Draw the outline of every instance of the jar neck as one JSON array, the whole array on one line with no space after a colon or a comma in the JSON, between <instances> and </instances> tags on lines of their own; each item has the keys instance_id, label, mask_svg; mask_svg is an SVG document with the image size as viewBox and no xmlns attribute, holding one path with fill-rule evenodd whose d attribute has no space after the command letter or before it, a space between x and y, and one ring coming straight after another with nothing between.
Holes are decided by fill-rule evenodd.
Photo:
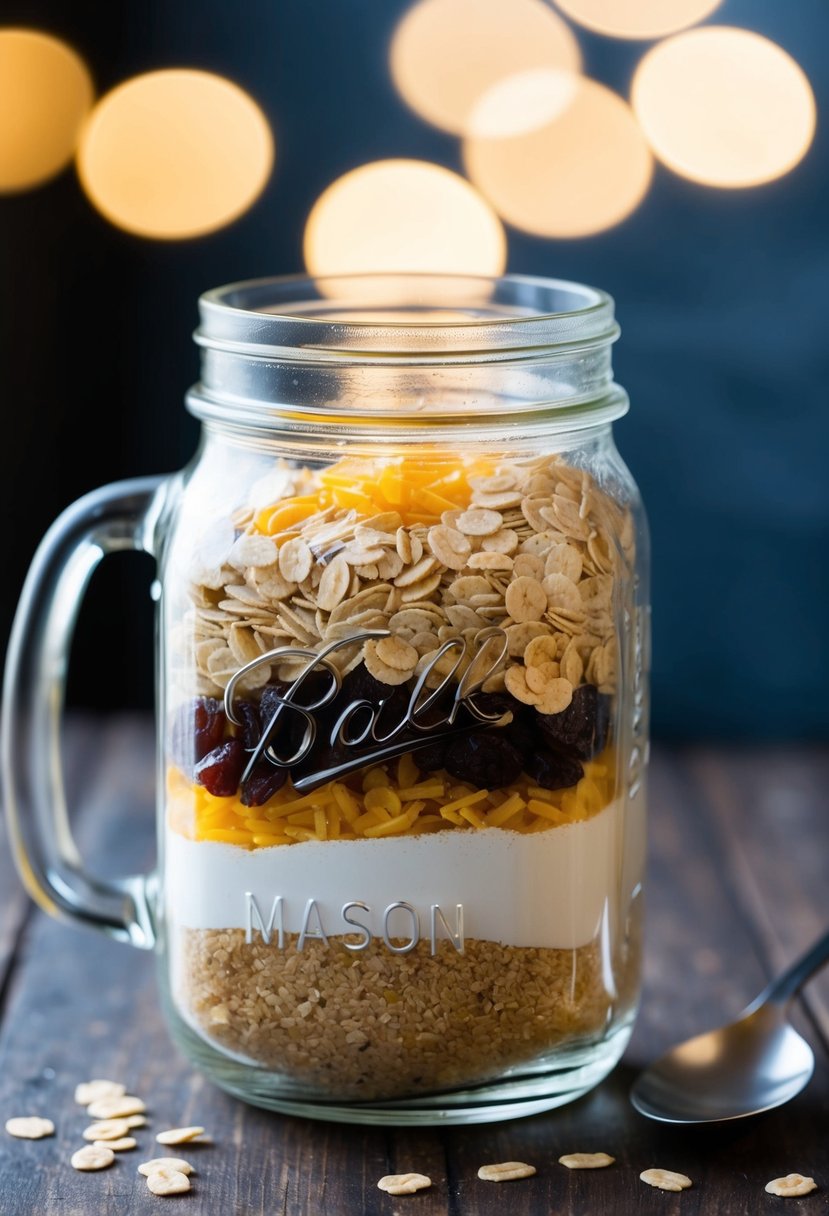
<instances>
[{"instance_id":1,"label":"jar neck","mask_svg":"<svg viewBox=\"0 0 829 1216\"><path fill-rule=\"evenodd\" d=\"M202 348L201 380L189 394L188 407L199 417L217 425L296 436L304 432L352 440L411 443L445 441L453 433L475 429L493 438L499 433L569 431L606 424L627 411L627 396L613 381L610 349L618 333L609 296L580 285L533 279L468 280L442 276L370 276L341 284L286 280L262 281L209 293L201 302L202 325L195 338Z\"/></svg>"}]
</instances>

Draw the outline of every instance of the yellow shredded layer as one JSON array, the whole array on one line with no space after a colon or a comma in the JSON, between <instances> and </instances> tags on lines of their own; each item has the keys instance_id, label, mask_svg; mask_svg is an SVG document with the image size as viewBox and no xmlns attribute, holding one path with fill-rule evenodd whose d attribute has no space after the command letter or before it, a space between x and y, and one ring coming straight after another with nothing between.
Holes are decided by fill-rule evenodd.
<instances>
[{"instance_id":1,"label":"yellow shredded layer","mask_svg":"<svg viewBox=\"0 0 829 1216\"><path fill-rule=\"evenodd\" d=\"M168 773L168 816L171 829L190 839L232 843L249 849L314 840L344 840L426 834L444 830L500 828L527 834L591 818L607 806L614 796L615 755L610 747L584 766L584 777L569 790L550 791L537 786L524 776L511 786L495 791L481 790L452 778L445 772L421 774L411 753L342 781L332 781L309 794L298 795L289 782L262 807L244 806L238 796L216 797L171 766Z\"/></svg>"},{"instance_id":2,"label":"yellow shredded layer","mask_svg":"<svg viewBox=\"0 0 829 1216\"><path fill-rule=\"evenodd\" d=\"M299 528L306 518L330 507L353 510L366 517L391 511L398 513L404 525L420 524L430 526L439 523L443 512L468 506L471 499L470 477L490 476L494 471L494 464L480 459L464 463L401 457L381 465L374 461L345 458L317 474L318 490L285 499L258 512L254 520L256 530L275 538Z\"/></svg>"}]
</instances>

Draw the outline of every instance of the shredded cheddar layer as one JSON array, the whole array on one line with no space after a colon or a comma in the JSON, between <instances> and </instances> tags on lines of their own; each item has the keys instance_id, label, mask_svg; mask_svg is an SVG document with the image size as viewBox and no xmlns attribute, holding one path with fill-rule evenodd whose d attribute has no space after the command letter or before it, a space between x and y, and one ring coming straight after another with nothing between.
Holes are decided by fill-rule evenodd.
<instances>
[{"instance_id":1,"label":"shredded cheddar layer","mask_svg":"<svg viewBox=\"0 0 829 1216\"><path fill-rule=\"evenodd\" d=\"M584 764L584 777L573 788L549 792L524 777L509 787L495 791L481 790L453 779L447 773L421 774L412 755L406 754L393 763L372 768L363 775L343 781L332 781L309 794L298 795L289 783L261 807L243 806L239 796L217 797L187 779L178 769L170 768L168 775L168 816L171 829L192 840L225 842L249 849L314 840L340 840L426 834L444 830L500 828L528 834L591 818L607 806L614 796L615 755L609 747L600 756Z\"/></svg>"},{"instance_id":2,"label":"shredded cheddar layer","mask_svg":"<svg viewBox=\"0 0 829 1216\"><path fill-rule=\"evenodd\" d=\"M366 517L390 511L398 512L405 526L417 524L431 526L439 523L443 511L468 507L471 497L470 477L491 476L495 465L482 459L465 463L401 457L382 465L377 462L345 457L316 476L319 488L316 492L287 498L258 512L254 521L257 530L276 539L295 528L311 515L331 507L354 511Z\"/></svg>"}]
</instances>

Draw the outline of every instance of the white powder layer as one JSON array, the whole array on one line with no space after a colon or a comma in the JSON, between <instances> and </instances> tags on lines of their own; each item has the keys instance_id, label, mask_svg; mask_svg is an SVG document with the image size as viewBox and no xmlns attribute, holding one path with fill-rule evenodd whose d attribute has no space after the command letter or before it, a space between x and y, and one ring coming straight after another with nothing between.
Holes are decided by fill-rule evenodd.
<instances>
[{"instance_id":1,"label":"white powder layer","mask_svg":"<svg viewBox=\"0 0 829 1216\"><path fill-rule=\"evenodd\" d=\"M435 922L437 939L447 938L458 929L457 904L463 905L463 936L515 946L569 949L581 947L615 926L620 901L629 899L634 884L641 880L641 857L636 857L631 874L630 842L623 874L624 804L620 798L591 819L529 835L497 829L444 832L432 835L366 840L309 842L247 850L223 842L192 842L167 828L164 868L166 909L171 927L201 929L247 928L251 917L256 940L260 940L257 910L266 929L278 896L284 933L324 932L330 936L356 931L343 920L343 905L357 900L368 906L348 913L376 936L430 938ZM401 902L408 907L387 912L390 905ZM639 807L628 807L628 814L638 818ZM447 924L431 910L437 904ZM308 900L317 904L308 915Z\"/></svg>"}]
</instances>

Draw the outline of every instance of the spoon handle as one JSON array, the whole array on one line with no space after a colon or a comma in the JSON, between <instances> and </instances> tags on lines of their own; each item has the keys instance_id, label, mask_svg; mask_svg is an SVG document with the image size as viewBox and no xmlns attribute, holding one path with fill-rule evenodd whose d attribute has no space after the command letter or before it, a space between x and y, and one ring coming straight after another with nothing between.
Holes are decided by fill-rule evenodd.
<instances>
[{"instance_id":1,"label":"spoon handle","mask_svg":"<svg viewBox=\"0 0 829 1216\"><path fill-rule=\"evenodd\" d=\"M766 1003L783 1004L789 1001L823 964L829 961L829 931L804 954L796 960L757 997L750 1008L754 1008Z\"/></svg>"}]
</instances>

